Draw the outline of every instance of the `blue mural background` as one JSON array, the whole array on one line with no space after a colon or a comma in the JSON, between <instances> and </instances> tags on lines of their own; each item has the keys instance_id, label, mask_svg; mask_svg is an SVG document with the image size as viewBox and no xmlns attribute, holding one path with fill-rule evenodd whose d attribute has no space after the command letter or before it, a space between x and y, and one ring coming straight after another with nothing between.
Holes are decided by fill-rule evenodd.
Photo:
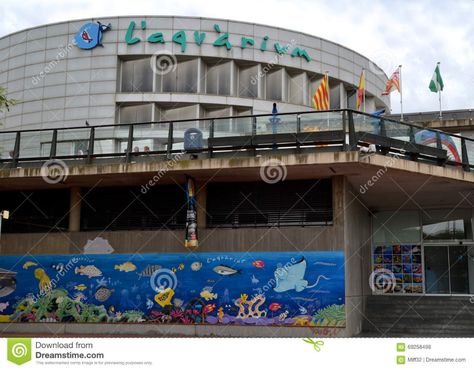
<instances>
[{"instance_id":1,"label":"blue mural background","mask_svg":"<svg viewBox=\"0 0 474 370\"><path fill-rule=\"evenodd\" d=\"M0 260L0 322L145 322L195 324L286 325L317 326L345 326L344 295L344 252L307 252L303 253L283 252L229 253L132 254L15 256L2 256Z\"/></svg>"}]
</instances>

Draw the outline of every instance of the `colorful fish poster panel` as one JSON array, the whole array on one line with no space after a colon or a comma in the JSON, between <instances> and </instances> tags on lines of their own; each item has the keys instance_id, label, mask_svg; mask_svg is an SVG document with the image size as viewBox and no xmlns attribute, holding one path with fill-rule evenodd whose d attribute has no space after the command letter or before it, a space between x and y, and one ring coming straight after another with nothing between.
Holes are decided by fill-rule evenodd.
<instances>
[{"instance_id":1,"label":"colorful fish poster panel","mask_svg":"<svg viewBox=\"0 0 474 370\"><path fill-rule=\"evenodd\" d=\"M171 324L278 325L299 326L345 327L344 262L343 252L309 252L301 254L289 252L265 253L223 253L68 255L21 256L3 256L0 260L0 322L114 322Z\"/></svg>"},{"instance_id":2,"label":"colorful fish poster panel","mask_svg":"<svg viewBox=\"0 0 474 370\"><path fill-rule=\"evenodd\" d=\"M384 246L377 246L373 247L373 273L377 274L385 271L386 288L378 293L389 294L395 293L404 294L423 294L423 271L421 246L417 245L386 245Z\"/></svg>"}]
</instances>

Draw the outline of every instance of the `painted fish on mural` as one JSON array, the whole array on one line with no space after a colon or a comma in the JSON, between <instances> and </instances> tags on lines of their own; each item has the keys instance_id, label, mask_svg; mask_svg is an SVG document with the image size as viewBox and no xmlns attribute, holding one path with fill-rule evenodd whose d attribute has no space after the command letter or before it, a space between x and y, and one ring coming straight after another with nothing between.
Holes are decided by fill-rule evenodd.
<instances>
[{"instance_id":1,"label":"painted fish on mural","mask_svg":"<svg viewBox=\"0 0 474 370\"><path fill-rule=\"evenodd\" d=\"M252 276L251 280L252 284L257 284L259 283L259 279L256 278L255 275L252 275Z\"/></svg>"},{"instance_id":2,"label":"painted fish on mural","mask_svg":"<svg viewBox=\"0 0 474 370\"><path fill-rule=\"evenodd\" d=\"M115 265L114 269L124 272L128 272L135 271L136 269L136 265L134 265L131 261L130 263L129 261L119 265Z\"/></svg>"},{"instance_id":3,"label":"painted fish on mural","mask_svg":"<svg viewBox=\"0 0 474 370\"><path fill-rule=\"evenodd\" d=\"M180 263L178 266L178 270L182 271L183 269L184 271L185 265L182 263Z\"/></svg>"},{"instance_id":4,"label":"painted fish on mural","mask_svg":"<svg viewBox=\"0 0 474 370\"><path fill-rule=\"evenodd\" d=\"M9 302L5 302L7 303L0 303L0 312L2 312L9 306Z\"/></svg>"},{"instance_id":5,"label":"painted fish on mural","mask_svg":"<svg viewBox=\"0 0 474 370\"><path fill-rule=\"evenodd\" d=\"M208 304L204 306L203 311L204 314L207 314L211 312L215 309L216 305L214 304Z\"/></svg>"},{"instance_id":6,"label":"painted fish on mural","mask_svg":"<svg viewBox=\"0 0 474 370\"><path fill-rule=\"evenodd\" d=\"M201 297L207 301L215 299L217 299L218 295L219 294L216 294L212 293L212 287L204 287L202 291L200 293L200 297Z\"/></svg>"},{"instance_id":7,"label":"painted fish on mural","mask_svg":"<svg viewBox=\"0 0 474 370\"><path fill-rule=\"evenodd\" d=\"M83 276L87 276L89 278L102 276L102 273L96 266L92 265L81 265L80 267L76 267L74 271L75 271L75 274L79 274Z\"/></svg>"},{"instance_id":8,"label":"painted fish on mural","mask_svg":"<svg viewBox=\"0 0 474 370\"><path fill-rule=\"evenodd\" d=\"M115 290L114 289L110 289L102 286L97 289L94 296L95 296L95 299L100 302L104 302L108 300Z\"/></svg>"},{"instance_id":9,"label":"painted fish on mural","mask_svg":"<svg viewBox=\"0 0 474 370\"><path fill-rule=\"evenodd\" d=\"M276 286L272 289L276 292L285 292L293 289L297 292L301 292L305 289L311 288L317 286L321 278L328 280L330 279L323 275L319 275L315 283L311 285L308 285L308 281L303 278L305 274L307 265L305 258L303 257L300 261L292 265L283 267L279 267L275 270L274 274L276 281Z\"/></svg>"},{"instance_id":10,"label":"painted fish on mural","mask_svg":"<svg viewBox=\"0 0 474 370\"><path fill-rule=\"evenodd\" d=\"M80 285L76 285L75 284L74 289L79 291L83 291L88 288L87 287L85 284L78 284Z\"/></svg>"},{"instance_id":11,"label":"painted fish on mural","mask_svg":"<svg viewBox=\"0 0 474 370\"><path fill-rule=\"evenodd\" d=\"M194 271L199 271L202 267L202 263L198 261L196 261L191 264L191 270Z\"/></svg>"},{"instance_id":12,"label":"painted fish on mural","mask_svg":"<svg viewBox=\"0 0 474 370\"><path fill-rule=\"evenodd\" d=\"M271 303L268 308L269 308L270 311L274 311L274 312L279 310L280 308L281 310L281 305L278 303Z\"/></svg>"},{"instance_id":13,"label":"painted fish on mural","mask_svg":"<svg viewBox=\"0 0 474 370\"><path fill-rule=\"evenodd\" d=\"M257 268L264 268L265 264L263 260L257 260L252 262L252 265Z\"/></svg>"},{"instance_id":14,"label":"painted fish on mural","mask_svg":"<svg viewBox=\"0 0 474 370\"><path fill-rule=\"evenodd\" d=\"M215 272L219 274L219 275L228 276L240 273L241 271L225 265L219 265L213 268L214 273Z\"/></svg>"},{"instance_id":15,"label":"painted fish on mural","mask_svg":"<svg viewBox=\"0 0 474 370\"><path fill-rule=\"evenodd\" d=\"M174 293L173 289L169 288L166 288L166 289L156 295L155 294L154 300L162 307L166 306L171 304L171 300L174 295Z\"/></svg>"},{"instance_id":16,"label":"painted fish on mural","mask_svg":"<svg viewBox=\"0 0 474 370\"><path fill-rule=\"evenodd\" d=\"M162 269L162 266L157 264L153 265L148 264L140 273L139 271L138 276L141 278L148 277L148 278L152 276L155 271Z\"/></svg>"},{"instance_id":17,"label":"painted fish on mural","mask_svg":"<svg viewBox=\"0 0 474 370\"><path fill-rule=\"evenodd\" d=\"M153 301L148 298L147 297L146 303L146 307L147 309L151 309L153 307L154 303Z\"/></svg>"},{"instance_id":18,"label":"painted fish on mural","mask_svg":"<svg viewBox=\"0 0 474 370\"><path fill-rule=\"evenodd\" d=\"M35 262L31 261L28 261L23 264L23 269L28 269L30 267L37 266L39 265Z\"/></svg>"}]
</instances>

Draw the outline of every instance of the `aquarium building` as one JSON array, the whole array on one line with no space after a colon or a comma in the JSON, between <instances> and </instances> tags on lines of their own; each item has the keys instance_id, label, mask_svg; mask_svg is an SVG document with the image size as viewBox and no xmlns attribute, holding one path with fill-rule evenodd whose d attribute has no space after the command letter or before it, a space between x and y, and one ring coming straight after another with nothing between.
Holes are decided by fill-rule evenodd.
<instances>
[{"instance_id":1,"label":"aquarium building","mask_svg":"<svg viewBox=\"0 0 474 370\"><path fill-rule=\"evenodd\" d=\"M409 116L410 121L355 111L360 73L365 70L366 112L390 111L389 99L381 96L388 76L372 61L343 46L317 37L276 27L218 19L187 17L138 16L77 20L31 28L0 38L0 83L18 103L0 115L0 209L2 217L0 247L0 332L5 335L121 335L246 336L473 335L474 255L472 221L474 147L471 110L446 113L442 122L432 112ZM313 97L325 74L329 75L329 111L318 112L313 109Z\"/></svg>"}]
</instances>

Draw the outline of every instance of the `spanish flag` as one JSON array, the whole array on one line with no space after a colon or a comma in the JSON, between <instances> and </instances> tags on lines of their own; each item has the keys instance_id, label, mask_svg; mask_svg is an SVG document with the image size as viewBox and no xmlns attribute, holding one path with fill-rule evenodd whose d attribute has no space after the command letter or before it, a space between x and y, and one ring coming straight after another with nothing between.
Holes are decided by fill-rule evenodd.
<instances>
[{"instance_id":1,"label":"spanish flag","mask_svg":"<svg viewBox=\"0 0 474 370\"><path fill-rule=\"evenodd\" d=\"M313 96L313 101L315 109L319 111L329 110L329 91L328 76L329 75L325 74L322 81Z\"/></svg>"},{"instance_id":2,"label":"spanish flag","mask_svg":"<svg viewBox=\"0 0 474 370\"><path fill-rule=\"evenodd\" d=\"M363 68L361 72L359 86L357 90L357 97L356 106L356 110L360 110L365 98L365 71Z\"/></svg>"}]
</instances>

